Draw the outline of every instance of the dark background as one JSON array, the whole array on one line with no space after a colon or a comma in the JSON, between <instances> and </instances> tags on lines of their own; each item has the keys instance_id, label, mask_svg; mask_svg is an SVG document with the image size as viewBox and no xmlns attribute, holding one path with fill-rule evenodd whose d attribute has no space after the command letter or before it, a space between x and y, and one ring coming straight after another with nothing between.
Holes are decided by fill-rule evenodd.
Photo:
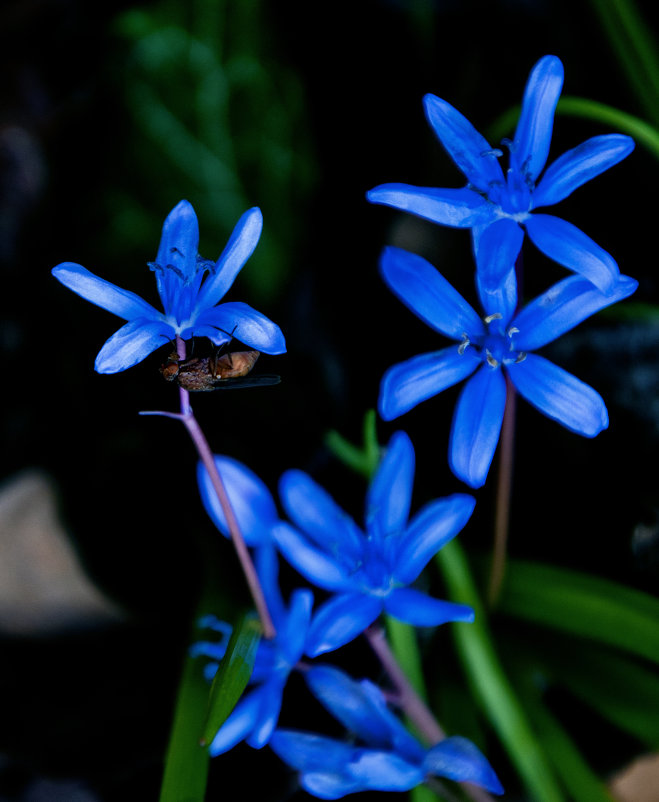
<instances>
[{"instance_id":1,"label":"dark background","mask_svg":"<svg viewBox=\"0 0 659 802\"><path fill-rule=\"evenodd\" d=\"M182 197L192 202L200 217L202 255L216 259L241 211L255 204L264 209L264 256L248 263L228 298L249 302L278 323L287 337L287 355L262 359L259 368L283 376L279 387L199 396L194 407L214 450L241 458L275 490L278 475L291 466L308 470L358 519L365 485L332 457L322 442L329 428L358 441L364 412L376 405L379 379L388 365L444 343L393 298L379 279L376 260L384 243L395 243L426 256L472 300L470 237L365 202L365 190L385 181L459 187L462 178L426 125L420 100L427 91L448 99L484 133L501 113L520 101L528 71L540 56L553 52L565 63L565 94L592 98L643 117L589 2L474 2L248 3L259 35L243 42L281 93L255 109L249 105L249 83L235 99L237 169L246 203L216 226L202 171L185 170L151 140L145 125L160 125L148 109L136 116L131 93L141 74L123 15L137 11L188 30L221 24L212 35L239 51L230 34L237 3L176 4L9 0L0 12L0 231L2 387L1 480L35 466L53 477L62 515L89 577L126 611L124 624L0 638L0 799L157 799L176 682L200 580L199 541L219 551L224 596L248 602L230 548L217 535L198 502L192 449L181 426L167 419L138 417L140 409L175 409L176 392L158 376L165 349L125 373L104 377L93 372L94 355L121 322L62 288L49 274L54 264L71 260L157 304L155 284L145 262L154 259L163 218ZM658 325L599 316L543 353L597 388L608 403L611 427L593 442L572 435L520 402L511 537L513 555L575 567L654 592L657 576L654 552L633 550L635 527L657 525ZM629 158L564 201L556 213L582 228L641 283L634 301L658 303L657 262L654 245L656 160L639 146ZM403 427L415 443L418 463L415 504L464 489L445 464L454 391L448 391L391 424L378 423L381 442ZM282 145L294 167L276 186L265 187L254 150L289 112L295 123ZM478 494L477 511L461 542L474 554L489 548L494 486L492 478ZM245 799L225 785L255 754L242 746L213 765L208 799ZM287 778L267 749L262 751L252 799L287 798ZM611 131L596 123L558 116L550 159L592 135ZM526 244L526 294L531 297L565 274ZM159 91L186 117L186 74L164 76ZM355 645L344 659L365 674L373 667L370 657ZM74 783L38 796L38 778ZM284 584L300 582L285 570Z\"/></svg>"}]
</instances>

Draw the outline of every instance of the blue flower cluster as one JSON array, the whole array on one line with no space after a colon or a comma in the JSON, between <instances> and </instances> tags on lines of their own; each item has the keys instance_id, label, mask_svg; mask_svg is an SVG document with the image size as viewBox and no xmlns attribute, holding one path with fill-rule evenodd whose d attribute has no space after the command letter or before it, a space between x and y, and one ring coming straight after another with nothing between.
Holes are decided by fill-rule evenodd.
<instances>
[{"instance_id":1,"label":"blue flower cluster","mask_svg":"<svg viewBox=\"0 0 659 802\"><path fill-rule=\"evenodd\" d=\"M390 368L382 379L379 398L380 415L390 421L427 399L469 377L456 406L449 443L449 462L455 475L474 489L484 485L499 438L508 388L507 382L544 414L583 436L593 437L608 426L608 415L603 400L592 388L540 356L529 353L549 343L597 311L634 293L638 282L621 274L613 258L578 228L563 219L534 211L561 201L587 181L624 159L635 147L631 137L615 134L593 137L555 160L541 176L549 154L554 113L563 83L563 66L556 56L544 56L532 69L524 94L521 113L513 140L506 142L510 161L505 176L499 161L503 151L493 148L458 111L442 99L429 94L424 100L426 116L438 138L468 181L461 190L384 184L366 193L369 201L406 211L445 226L471 229L476 269L475 282L483 313L481 317L429 263L420 257L396 248L386 248L380 262L381 274L393 293L430 327L460 344L415 357ZM577 274L556 284L518 312L517 266L525 232L543 253Z\"/></svg>"},{"instance_id":2,"label":"blue flower cluster","mask_svg":"<svg viewBox=\"0 0 659 802\"><path fill-rule=\"evenodd\" d=\"M393 434L367 491L362 528L309 475L297 469L284 472L278 488L285 519L266 485L249 468L226 456L214 457L245 542L254 550L258 576L277 635L259 644L249 688L210 745L211 754L222 754L243 740L257 749L269 742L277 754L300 773L301 786L320 798L333 799L361 790L406 791L433 776L474 783L496 794L503 790L487 760L470 741L454 736L425 748L405 728L389 708L381 691L368 680L357 682L335 668L307 662L350 643L383 613L418 627L473 621L473 609L462 604L432 598L413 586L430 559L467 524L475 507L474 497L460 493L431 501L410 517L415 466L414 447L405 432ZM608 426L607 408L596 391L535 352L598 311L633 294L638 282L622 274L611 256L571 223L536 210L559 202L584 183L623 159L634 148L631 138L617 134L594 137L558 158L545 170L550 147L554 113L563 82L563 68L558 58L547 55L534 66L528 81L514 138L506 143L510 163L505 174L499 161L503 151L494 148L447 102L430 94L425 99L426 118L468 182L461 190L384 184L368 192L368 199L448 226L471 229L479 313L424 258L394 247L385 248L380 263L382 277L393 293L433 330L454 341L451 346L414 357L387 370L380 385L379 412L390 421L447 388L466 380L454 412L448 458L454 474L473 489L484 485L499 439L508 393L516 391L547 416L582 436L593 437ZM261 212L255 208L244 213L216 263L198 256L199 227L192 205L182 200L166 218L153 270L163 311L71 262L54 267L53 275L77 294L127 321L103 346L96 359L97 372L112 373L132 367L169 340L205 336L219 347L235 337L249 347L272 355L285 352L285 342L279 327L243 302L220 302L258 243L262 226ZM284 690L291 672L302 667L311 692L351 732L351 742L277 728ZM574 272L519 309L517 266L525 232L543 253ZM278 554L328 596L315 610L311 589L295 589L287 606L278 588ZM205 508L220 531L228 537L228 524L205 465L199 464L198 483ZM195 644L194 653L210 658L207 674L212 677L226 649L227 625L209 620L222 638Z\"/></svg>"},{"instance_id":3,"label":"blue flower cluster","mask_svg":"<svg viewBox=\"0 0 659 802\"><path fill-rule=\"evenodd\" d=\"M364 530L307 474L298 470L285 471L279 483L279 498L292 524L279 516L277 504L264 483L248 468L230 457L217 455L214 459L245 541L255 550L257 571L277 633L273 639L259 643L249 689L215 737L209 751L216 756L243 740L257 749L269 742L284 761L301 772L301 785L320 798L334 799L359 790L408 790L434 775L478 784L496 793L502 792L498 779L480 751L465 738L451 737L425 750L389 710L380 691L368 681L357 683L330 666L309 667L301 660L339 649L362 633L383 612L417 626L434 626L451 621L473 621L474 611L466 605L434 599L411 586L431 558L468 523L476 501L462 493L429 502L410 519L415 459L413 445L404 431L393 434L367 492ZM319 735L276 729L285 684L294 667L305 667L305 677L314 695L365 745L358 747ZM311 583L334 594L314 611L311 590L294 590L287 609L278 587L276 549ZM206 467L199 462L198 481L203 504L218 529L228 538L229 530ZM209 625L223 634L219 642L196 643L192 653L210 658L208 675L213 676L226 647L226 625L210 620Z\"/></svg>"}]
</instances>

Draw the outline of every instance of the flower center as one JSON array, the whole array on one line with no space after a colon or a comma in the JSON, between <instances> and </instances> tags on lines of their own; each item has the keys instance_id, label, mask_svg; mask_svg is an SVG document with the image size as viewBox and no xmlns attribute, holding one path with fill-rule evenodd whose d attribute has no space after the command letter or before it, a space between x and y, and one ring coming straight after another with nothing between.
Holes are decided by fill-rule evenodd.
<instances>
[{"instance_id":1,"label":"flower center","mask_svg":"<svg viewBox=\"0 0 659 802\"><path fill-rule=\"evenodd\" d=\"M474 349L477 356L495 370L502 364L518 363L526 359L526 353L515 348L514 337L519 331L516 327L511 327L504 329L500 322L503 316L499 313L495 313L483 319L488 331L484 335L470 340L465 333L463 339L458 348L459 353L463 354L470 345Z\"/></svg>"}]
</instances>

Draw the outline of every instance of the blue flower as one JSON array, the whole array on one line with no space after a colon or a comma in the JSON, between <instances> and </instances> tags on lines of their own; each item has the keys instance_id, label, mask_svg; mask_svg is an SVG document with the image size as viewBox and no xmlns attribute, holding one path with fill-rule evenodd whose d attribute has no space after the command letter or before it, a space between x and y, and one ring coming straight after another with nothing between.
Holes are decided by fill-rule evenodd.
<instances>
[{"instance_id":1,"label":"blue flower","mask_svg":"<svg viewBox=\"0 0 659 802\"><path fill-rule=\"evenodd\" d=\"M434 599L407 586L414 582L433 555L462 529L472 513L476 501L470 496L459 494L429 502L408 524L414 474L414 449L405 432L397 432L392 438L370 486L366 501L366 535L361 531L351 517L338 507L331 497L304 472L292 469L281 477L279 489L282 503L296 528L285 522L274 525L272 535L287 561L312 583L336 593L314 614L305 651L311 657L337 648L355 638L384 611L401 620L417 626L434 626L450 621L473 621L473 610L468 606Z\"/></svg>"},{"instance_id":2,"label":"blue flower","mask_svg":"<svg viewBox=\"0 0 659 802\"><path fill-rule=\"evenodd\" d=\"M307 792L322 799L336 799L351 793L370 790L391 791L407 791L433 776L474 783L495 794L503 794L503 788L487 760L471 742L459 736L447 737L429 749L424 748L405 728L389 709L381 691L367 679L357 683L339 670L329 666L317 666L306 673L306 680L313 693L326 708L333 715L364 744L360 746L315 734L282 729L276 730L270 742L271 747L280 758L300 773L300 783Z\"/></svg>"},{"instance_id":3,"label":"blue flower","mask_svg":"<svg viewBox=\"0 0 659 802\"><path fill-rule=\"evenodd\" d=\"M590 280L603 292L613 292L620 272L613 258L579 229L562 219L548 214L531 214L537 209L558 203L587 181L619 162L633 150L634 142L630 137L617 134L596 136L565 153L550 165L538 183L549 153L555 109L563 84L563 66L557 57L545 56L533 67L525 90L521 114L513 140L506 142L510 152L509 167L505 175L498 160L503 152L493 148L455 108L432 94L424 98L426 117L440 141L467 179L467 187L460 189L428 188L395 183L380 185L366 194L369 201L400 209L446 226L472 229L473 245L478 272L485 288L491 290L499 286L514 263L521 248L525 229L534 244L550 258Z\"/></svg>"},{"instance_id":4,"label":"blue flower","mask_svg":"<svg viewBox=\"0 0 659 802\"><path fill-rule=\"evenodd\" d=\"M198 256L199 229L196 215L189 201L181 201L170 213L164 223L156 261L148 266L156 273L157 286L164 312L159 311L134 293L120 288L96 276L77 263L63 262L51 272L63 284L87 300L128 321L104 345L96 358L95 367L99 373L115 373L134 366L156 349L179 336L184 340L197 336L206 336L217 346L228 342L234 337L253 349L270 354L279 354L285 352L285 342L279 327L260 313L241 302L218 303L231 286L236 276L256 247L262 229L262 215L258 208L249 209L239 220L220 258L215 262Z\"/></svg>"},{"instance_id":5,"label":"blue flower","mask_svg":"<svg viewBox=\"0 0 659 802\"><path fill-rule=\"evenodd\" d=\"M414 357L389 369L382 378L379 399L379 412L386 421L396 418L432 396L470 376L459 398L452 423L449 451L450 466L456 475L473 488L483 486L499 439L507 393L505 373L519 393L544 414L579 434L592 438L608 426L608 414L602 398L590 387L543 357L528 353L552 341L597 311L632 294L638 285L634 279L621 275L608 294L601 293L590 281L575 275L563 280L538 297L516 315L516 278L512 270L498 293L479 292L485 314L482 318L442 276L434 267L421 257L393 247L384 249L380 264L383 278L395 295L429 326L461 344Z\"/></svg>"},{"instance_id":6,"label":"blue flower","mask_svg":"<svg viewBox=\"0 0 659 802\"><path fill-rule=\"evenodd\" d=\"M277 631L276 637L271 640L262 639L259 643L250 682L251 687L240 700L211 743L209 749L211 756L222 754L244 739L253 748L261 748L268 742L278 721L284 689L290 674L303 654L311 617L313 594L309 589L294 590L287 610L280 593L277 578L277 557L275 549L270 545L259 548L256 556L258 572L270 614ZM227 640L225 627L217 625L224 637L220 643L200 642L192 647L191 654L207 656L212 659L207 676L212 679L226 647Z\"/></svg>"}]
</instances>

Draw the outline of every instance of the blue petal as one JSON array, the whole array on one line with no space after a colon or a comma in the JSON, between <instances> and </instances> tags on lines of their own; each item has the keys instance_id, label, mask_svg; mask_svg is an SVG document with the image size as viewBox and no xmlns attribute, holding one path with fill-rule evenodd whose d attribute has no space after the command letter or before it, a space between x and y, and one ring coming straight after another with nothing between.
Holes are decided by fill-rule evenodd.
<instances>
[{"instance_id":1,"label":"blue petal","mask_svg":"<svg viewBox=\"0 0 659 802\"><path fill-rule=\"evenodd\" d=\"M420 187L399 183L388 183L376 187L368 192L366 196L369 202L402 210L438 224L451 227L466 228L491 221L495 212L493 205L472 189L460 189Z\"/></svg>"},{"instance_id":2,"label":"blue petal","mask_svg":"<svg viewBox=\"0 0 659 802\"><path fill-rule=\"evenodd\" d=\"M279 758L294 769L303 773L324 770L329 773L342 771L348 763L354 752L354 747L346 743L328 737L315 734L284 729L277 729L272 736L269 745Z\"/></svg>"},{"instance_id":3,"label":"blue petal","mask_svg":"<svg viewBox=\"0 0 659 802\"><path fill-rule=\"evenodd\" d=\"M572 276L558 283L526 306L515 318L512 325L520 331L514 337L515 348L526 351L532 351L554 340L593 314L611 304L628 297L637 289L638 282L628 276L620 276L611 294L607 295L601 292L588 280L579 276Z\"/></svg>"},{"instance_id":4,"label":"blue petal","mask_svg":"<svg viewBox=\"0 0 659 802\"><path fill-rule=\"evenodd\" d=\"M337 558L331 557L320 549L310 544L307 538L287 523L283 522L273 528L272 535L283 556L297 571L309 581L318 586L330 590L340 590L352 587L353 583L349 573Z\"/></svg>"},{"instance_id":5,"label":"blue petal","mask_svg":"<svg viewBox=\"0 0 659 802\"><path fill-rule=\"evenodd\" d=\"M608 426L608 414L601 396L593 389L569 373L540 356L531 353L522 363L507 365L511 380L519 392L534 406L547 416L557 421L570 430L587 437L593 437Z\"/></svg>"},{"instance_id":6,"label":"blue petal","mask_svg":"<svg viewBox=\"0 0 659 802\"><path fill-rule=\"evenodd\" d=\"M519 174L527 175L534 182L546 163L551 141L555 108L560 95L563 83L563 66L556 56L545 56L537 62L531 72L525 88L520 118L517 126L511 151L511 167Z\"/></svg>"},{"instance_id":7,"label":"blue petal","mask_svg":"<svg viewBox=\"0 0 659 802\"><path fill-rule=\"evenodd\" d=\"M96 276L80 265L70 262L64 262L52 269L52 275L64 285L86 300L126 320L131 320L139 318L154 320L162 320L162 314L136 294L121 288Z\"/></svg>"},{"instance_id":8,"label":"blue petal","mask_svg":"<svg viewBox=\"0 0 659 802\"><path fill-rule=\"evenodd\" d=\"M281 641L281 649L286 655L289 664L295 665L302 656L304 651L310 622L313 603L313 593L308 589L297 589L291 596L289 615L285 625L280 628L277 636Z\"/></svg>"},{"instance_id":9,"label":"blue petal","mask_svg":"<svg viewBox=\"0 0 659 802\"><path fill-rule=\"evenodd\" d=\"M111 374L125 370L139 363L155 350L164 345L175 336L174 331L170 325L160 320L155 321L143 318L129 321L107 340L96 357L95 366L96 371L103 374Z\"/></svg>"},{"instance_id":10,"label":"blue petal","mask_svg":"<svg viewBox=\"0 0 659 802\"><path fill-rule=\"evenodd\" d=\"M208 276L200 291L198 303L200 308L214 306L226 293L232 285L237 275L252 254L259 240L263 224L263 217L259 208L254 207L243 214L234 229L223 252L217 262L214 275Z\"/></svg>"},{"instance_id":11,"label":"blue petal","mask_svg":"<svg viewBox=\"0 0 659 802\"><path fill-rule=\"evenodd\" d=\"M613 292L620 274L615 260L583 232L565 220L547 214L533 214L525 222L529 236L536 246L550 258L588 279L600 290L605 293Z\"/></svg>"},{"instance_id":12,"label":"blue petal","mask_svg":"<svg viewBox=\"0 0 659 802\"><path fill-rule=\"evenodd\" d=\"M532 196L532 208L552 205L566 198L577 188L622 160L634 150L634 142L631 137L619 134L594 136L575 148L566 152L548 167Z\"/></svg>"},{"instance_id":13,"label":"blue petal","mask_svg":"<svg viewBox=\"0 0 659 802\"><path fill-rule=\"evenodd\" d=\"M410 790L423 782L425 774L419 766L411 764L396 754L391 752L363 749L356 751L355 756L349 765L349 775L359 781L361 790L400 791Z\"/></svg>"},{"instance_id":14,"label":"blue petal","mask_svg":"<svg viewBox=\"0 0 659 802\"><path fill-rule=\"evenodd\" d=\"M260 544L254 555L254 561L268 609L277 633L287 623L288 614L279 587L279 576L278 553L271 535L271 528L277 521L277 512L274 508L274 501L269 497L274 509L268 510L269 503L265 505L264 521L269 521L263 528L262 533L259 538L259 533L253 534L258 539ZM259 644L258 653L260 653L264 646L271 646L273 642L262 639ZM245 497L249 500L249 489ZM257 500L257 510L259 505ZM209 489L212 494L212 488Z\"/></svg>"},{"instance_id":15,"label":"blue petal","mask_svg":"<svg viewBox=\"0 0 659 802\"><path fill-rule=\"evenodd\" d=\"M385 611L394 617L414 626L431 627L454 621L470 622L474 621L474 611L466 605L435 599L428 596L412 588L400 588L393 591L385 600Z\"/></svg>"},{"instance_id":16,"label":"blue petal","mask_svg":"<svg viewBox=\"0 0 659 802\"><path fill-rule=\"evenodd\" d=\"M440 141L456 164L472 185L485 194L492 183L503 183L504 177L496 153L487 141L460 112L441 98L428 93L424 98L424 107L427 119Z\"/></svg>"},{"instance_id":17,"label":"blue petal","mask_svg":"<svg viewBox=\"0 0 659 802\"><path fill-rule=\"evenodd\" d=\"M496 292L513 269L517 258L521 249L524 236L523 230L517 222L506 217L493 223L483 230L478 240L474 239L475 254L479 281L484 292Z\"/></svg>"},{"instance_id":18,"label":"blue petal","mask_svg":"<svg viewBox=\"0 0 659 802\"><path fill-rule=\"evenodd\" d=\"M166 290L161 291L161 285L167 282L167 277L178 274L179 280L189 280L196 273L199 238L199 231L197 217L191 204L185 200L181 200L169 214L164 222L156 262L160 267L165 268L171 266L174 270L160 270L156 272L159 290L161 297L169 297Z\"/></svg>"},{"instance_id":19,"label":"blue petal","mask_svg":"<svg viewBox=\"0 0 659 802\"><path fill-rule=\"evenodd\" d=\"M514 267L509 272L496 287L484 287L478 271L476 275L476 283L480 301L485 312L485 316L501 315L500 323L502 330L506 328L517 307L517 277ZM474 246L477 247L477 242L480 237L477 228L472 231L474 242Z\"/></svg>"},{"instance_id":20,"label":"blue petal","mask_svg":"<svg viewBox=\"0 0 659 802\"><path fill-rule=\"evenodd\" d=\"M499 438L506 401L506 384L501 370L483 366L466 384L458 401L453 418L449 448L449 460L451 468L455 475L473 488L478 488L485 483L489 469Z\"/></svg>"},{"instance_id":21,"label":"blue petal","mask_svg":"<svg viewBox=\"0 0 659 802\"><path fill-rule=\"evenodd\" d=\"M279 520L274 500L263 481L248 468L236 460L223 456L214 456L215 462L222 479L234 514L246 543L252 547L269 542L271 529ZM197 478L202 501L207 512L219 530L226 537L230 536L224 513L221 507L209 475L203 463L199 461L197 469Z\"/></svg>"},{"instance_id":22,"label":"blue petal","mask_svg":"<svg viewBox=\"0 0 659 802\"><path fill-rule=\"evenodd\" d=\"M420 403L461 381L472 373L482 362L469 348L461 355L455 345L440 351L420 355L393 366L386 371L381 381L378 404L380 415L385 420L391 420L407 412Z\"/></svg>"},{"instance_id":23,"label":"blue petal","mask_svg":"<svg viewBox=\"0 0 659 802\"><path fill-rule=\"evenodd\" d=\"M449 497L435 500L424 506L411 522L397 548L395 560L394 576L396 580L406 585L412 583L418 576L430 559L465 526L473 511L475 504L475 498L462 494L455 494Z\"/></svg>"},{"instance_id":24,"label":"blue petal","mask_svg":"<svg viewBox=\"0 0 659 802\"><path fill-rule=\"evenodd\" d=\"M447 778L459 782L470 782L496 794L503 794L504 790L495 773L487 760L473 743L461 736L452 736L445 739L429 750L424 761L424 768L427 773Z\"/></svg>"},{"instance_id":25,"label":"blue petal","mask_svg":"<svg viewBox=\"0 0 659 802\"><path fill-rule=\"evenodd\" d=\"M411 502L414 476L415 458L414 449L410 439L404 432L396 432L392 437L367 492L365 517L367 529L370 535L378 540L384 539L387 535L401 533L407 523Z\"/></svg>"},{"instance_id":26,"label":"blue petal","mask_svg":"<svg viewBox=\"0 0 659 802\"><path fill-rule=\"evenodd\" d=\"M241 698L228 718L217 733L209 748L209 753L213 757L228 751L245 738L256 725L264 691L262 685Z\"/></svg>"},{"instance_id":27,"label":"blue petal","mask_svg":"<svg viewBox=\"0 0 659 802\"><path fill-rule=\"evenodd\" d=\"M324 551L335 558L338 564L351 567L362 558L364 535L351 517L339 507L329 494L307 474L299 470L288 470L281 476L279 483L279 493L282 504L292 522L300 529Z\"/></svg>"},{"instance_id":28,"label":"blue petal","mask_svg":"<svg viewBox=\"0 0 659 802\"><path fill-rule=\"evenodd\" d=\"M275 678L259 688L259 707L253 727L245 741L252 747L258 749L267 744L277 724L281 708L285 680Z\"/></svg>"},{"instance_id":29,"label":"blue petal","mask_svg":"<svg viewBox=\"0 0 659 802\"><path fill-rule=\"evenodd\" d=\"M197 332L197 325L201 327L211 326L220 330L217 337L211 337L212 341L219 345L227 341L226 336L228 334L251 348L267 354L275 355L285 353L286 349L285 340L279 327L266 317L243 302L232 302L222 304L205 310L200 313L193 329Z\"/></svg>"},{"instance_id":30,"label":"blue petal","mask_svg":"<svg viewBox=\"0 0 659 802\"><path fill-rule=\"evenodd\" d=\"M439 272L428 261L417 255L395 247L387 247L383 251L380 261L381 275L394 294L423 321L436 330L453 339L461 340L465 332L471 339L485 333L484 325L478 314Z\"/></svg>"},{"instance_id":31,"label":"blue petal","mask_svg":"<svg viewBox=\"0 0 659 802\"><path fill-rule=\"evenodd\" d=\"M315 657L320 654L334 650L351 641L364 631L378 616L383 608L382 599L360 594L348 593L335 596L321 606L315 614L310 627L306 651L308 657Z\"/></svg>"}]
</instances>

